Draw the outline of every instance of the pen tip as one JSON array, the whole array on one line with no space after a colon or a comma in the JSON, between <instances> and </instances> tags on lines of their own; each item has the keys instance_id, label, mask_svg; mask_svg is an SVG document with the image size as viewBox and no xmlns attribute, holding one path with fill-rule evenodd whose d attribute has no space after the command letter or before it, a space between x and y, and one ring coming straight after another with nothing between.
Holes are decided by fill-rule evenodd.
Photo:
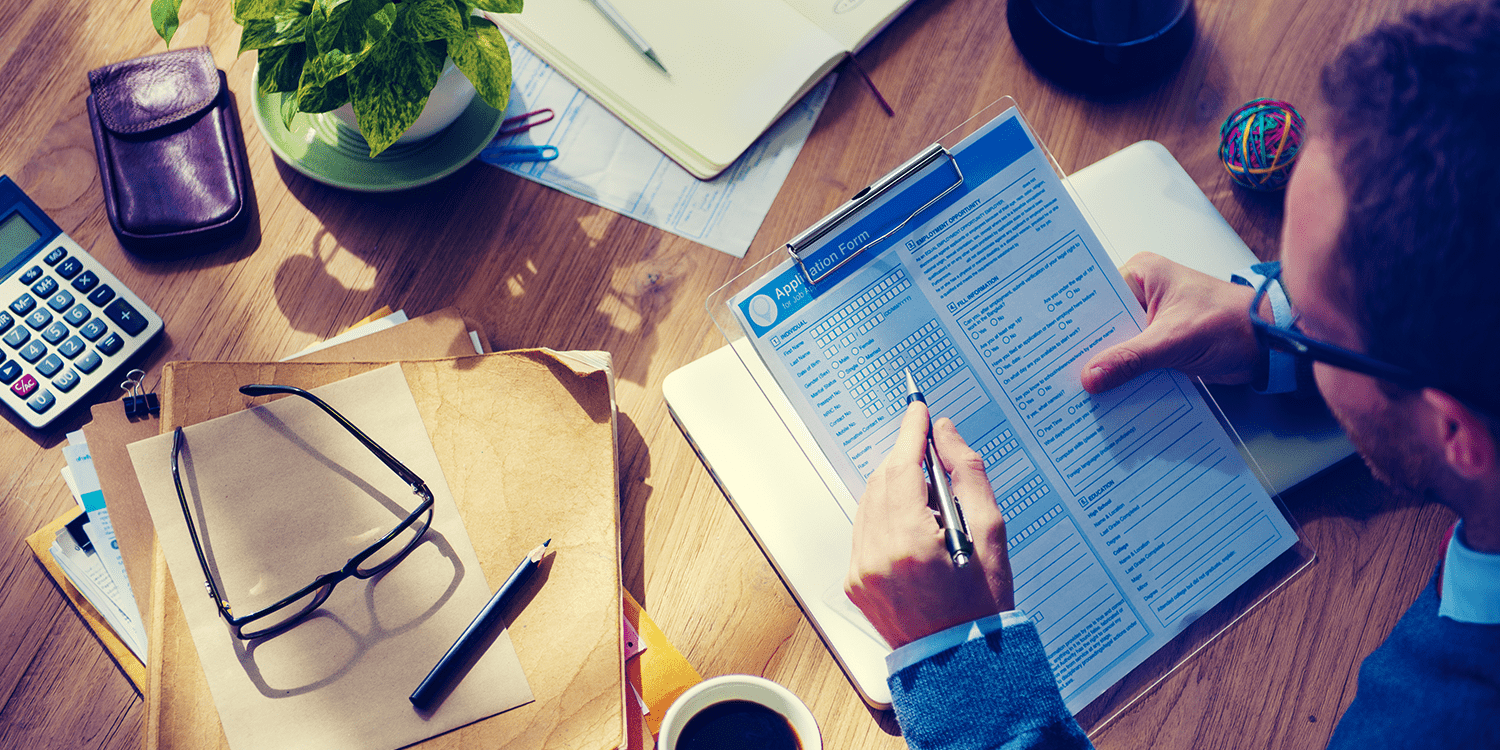
<instances>
[{"instance_id":1,"label":"pen tip","mask_svg":"<svg viewBox=\"0 0 1500 750\"><path fill-rule=\"evenodd\" d=\"M909 393L917 393L917 388L914 380L908 367L905 371L906 382Z\"/></svg>"},{"instance_id":2,"label":"pen tip","mask_svg":"<svg viewBox=\"0 0 1500 750\"><path fill-rule=\"evenodd\" d=\"M648 50L643 53L645 57L663 72L669 76L671 75L659 58L652 50Z\"/></svg>"},{"instance_id":3,"label":"pen tip","mask_svg":"<svg viewBox=\"0 0 1500 750\"><path fill-rule=\"evenodd\" d=\"M551 539L550 538L544 542L543 547L547 547L550 543Z\"/></svg>"}]
</instances>

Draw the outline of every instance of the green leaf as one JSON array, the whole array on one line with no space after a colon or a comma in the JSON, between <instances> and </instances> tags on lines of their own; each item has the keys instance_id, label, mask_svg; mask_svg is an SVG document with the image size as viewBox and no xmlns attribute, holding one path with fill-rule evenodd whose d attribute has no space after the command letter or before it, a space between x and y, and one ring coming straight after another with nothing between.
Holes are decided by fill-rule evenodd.
<instances>
[{"instance_id":1,"label":"green leaf","mask_svg":"<svg viewBox=\"0 0 1500 750\"><path fill-rule=\"evenodd\" d=\"M308 34L305 42L311 59L304 67L296 86L296 110L314 113L327 112L342 106L350 100L347 79L343 77L336 77L325 81L319 78L311 63L321 55L314 34Z\"/></svg>"},{"instance_id":2,"label":"green leaf","mask_svg":"<svg viewBox=\"0 0 1500 750\"><path fill-rule=\"evenodd\" d=\"M153 25L161 37L169 46L172 38L179 26L179 10L181 0L153 0L151 6L151 13Z\"/></svg>"},{"instance_id":3,"label":"green leaf","mask_svg":"<svg viewBox=\"0 0 1500 750\"><path fill-rule=\"evenodd\" d=\"M239 53L251 49L264 49L302 42L308 25L308 17L297 13L289 13L269 20L257 19L246 19L243 23Z\"/></svg>"},{"instance_id":4,"label":"green leaf","mask_svg":"<svg viewBox=\"0 0 1500 750\"><path fill-rule=\"evenodd\" d=\"M472 0L473 6L486 11L500 13L521 13L523 6L523 0Z\"/></svg>"},{"instance_id":5,"label":"green leaf","mask_svg":"<svg viewBox=\"0 0 1500 750\"><path fill-rule=\"evenodd\" d=\"M281 112L283 124L286 129L290 131L292 122L299 110L297 103L298 97L295 91L280 93L281 101Z\"/></svg>"},{"instance_id":6,"label":"green leaf","mask_svg":"<svg viewBox=\"0 0 1500 750\"><path fill-rule=\"evenodd\" d=\"M456 65L474 85L481 98L492 107L501 112L505 111L508 101L512 78L512 66L507 44L499 30L488 24L478 25L468 34L449 41L449 53Z\"/></svg>"},{"instance_id":7,"label":"green leaf","mask_svg":"<svg viewBox=\"0 0 1500 750\"><path fill-rule=\"evenodd\" d=\"M305 72L304 79L298 89L297 106L300 111L311 113L319 113L331 111L342 106L350 101L350 92L347 76L334 79L326 84L309 83Z\"/></svg>"},{"instance_id":8,"label":"green leaf","mask_svg":"<svg viewBox=\"0 0 1500 750\"><path fill-rule=\"evenodd\" d=\"M305 60L305 44L295 44L264 49L257 51L258 73L258 90L265 94L281 92L295 92L298 88L303 71Z\"/></svg>"},{"instance_id":9,"label":"green leaf","mask_svg":"<svg viewBox=\"0 0 1500 750\"><path fill-rule=\"evenodd\" d=\"M309 30L319 52L308 61L314 80L321 84L346 74L362 63L389 33L397 16L397 8L394 3L377 0L328 0L329 3L339 3L329 8L323 0L315 4Z\"/></svg>"},{"instance_id":10,"label":"green leaf","mask_svg":"<svg viewBox=\"0 0 1500 750\"><path fill-rule=\"evenodd\" d=\"M349 74L349 89L360 130L370 146L370 156L374 157L387 148L417 120L440 74L446 55L446 45L441 42L421 43L403 39L394 34L389 36L371 52L367 59Z\"/></svg>"},{"instance_id":11,"label":"green leaf","mask_svg":"<svg viewBox=\"0 0 1500 750\"><path fill-rule=\"evenodd\" d=\"M309 0L232 0L232 19L243 25L246 20L271 20L279 16L295 14L305 16L311 14L312 4Z\"/></svg>"},{"instance_id":12,"label":"green leaf","mask_svg":"<svg viewBox=\"0 0 1500 750\"><path fill-rule=\"evenodd\" d=\"M417 0L413 2L404 2L401 6L394 30L404 39L423 42L451 38L464 33L465 29L464 18L451 0Z\"/></svg>"}]
</instances>

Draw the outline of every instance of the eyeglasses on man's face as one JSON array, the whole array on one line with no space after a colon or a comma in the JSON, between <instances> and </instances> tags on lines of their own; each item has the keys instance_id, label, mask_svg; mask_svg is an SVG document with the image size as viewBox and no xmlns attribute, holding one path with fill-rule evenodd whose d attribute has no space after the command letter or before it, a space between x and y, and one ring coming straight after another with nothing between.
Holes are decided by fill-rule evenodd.
<instances>
[{"instance_id":1,"label":"eyeglasses on man's face","mask_svg":"<svg viewBox=\"0 0 1500 750\"><path fill-rule=\"evenodd\" d=\"M1268 276L1259 284L1249 309L1249 316L1258 345L1264 350L1273 349L1384 380L1405 388L1420 389L1428 385L1409 370L1336 345L1309 337L1291 327L1296 317L1284 327L1263 318L1260 313L1260 306L1271 284L1277 280L1275 276Z\"/></svg>"},{"instance_id":2,"label":"eyeglasses on man's face","mask_svg":"<svg viewBox=\"0 0 1500 750\"><path fill-rule=\"evenodd\" d=\"M172 452L172 475L187 527L203 572L207 591L235 636L243 640L266 638L283 632L304 621L323 604L338 584L349 578L368 579L393 567L418 545L431 524L434 499L423 480L365 434L346 418L315 395L296 387L280 385L247 385L238 389L246 395L255 396L278 394L295 395L310 401L331 417L409 485L422 502L387 534L352 557L339 569L320 576L306 586L270 605L241 616L235 615L227 599L220 592L204 552L182 483L179 467L179 457L185 438L181 427L175 431Z\"/></svg>"}]
</instances>

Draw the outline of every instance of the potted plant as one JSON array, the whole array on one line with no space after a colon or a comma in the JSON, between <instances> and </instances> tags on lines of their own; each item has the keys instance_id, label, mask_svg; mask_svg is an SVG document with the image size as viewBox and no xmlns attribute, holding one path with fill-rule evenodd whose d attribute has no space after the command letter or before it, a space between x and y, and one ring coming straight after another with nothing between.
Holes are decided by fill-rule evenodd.
<instances>
[{"instance_id":1,"label":"potted plant","mask_svg":"<svg viewBox=\"0 0 1500 750\"><path fill-rule=\"evenodd\" d=\"M511 64L506 41L494 24L476 11L520 13L524 0L231 0L233 19L243 27L239 52L257 50L257 87L263 94L282 93L282 121L287 127L298 112L323 113L351 104L372 158L390 146L418 119L449 58L464 75L484 101L501 112L506 108L511 81ZM179 0L152 0L152 20L160 36L169 43L178 26Z\"/></svg>"}]
</instances>

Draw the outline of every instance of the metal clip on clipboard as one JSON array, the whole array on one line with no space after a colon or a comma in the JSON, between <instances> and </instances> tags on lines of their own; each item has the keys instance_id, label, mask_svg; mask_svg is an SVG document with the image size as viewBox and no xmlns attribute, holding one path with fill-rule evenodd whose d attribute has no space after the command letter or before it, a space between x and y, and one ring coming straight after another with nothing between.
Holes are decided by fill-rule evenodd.
<instances>
[{"instance_id":1,"label":"metal clip on clipboard","mask_svg":"<svg viewBox=\"0 0 1500 750\"><path fill-rule=\"evenodd\" d=\"M866 250L883 242L950 193L963 185L964 177L956 159L948 149L940 143L934 143L875 182L856 193L850 200L830 214L789 241L785 248L811 286L817 284ZM909 178L913 177L941 158L946 158L954 171L955 181L896 225L814 277L808 271L801 253L824 236L840 227L844 222L878 199L887 192Z\"/></svg>"}]
</instances>

